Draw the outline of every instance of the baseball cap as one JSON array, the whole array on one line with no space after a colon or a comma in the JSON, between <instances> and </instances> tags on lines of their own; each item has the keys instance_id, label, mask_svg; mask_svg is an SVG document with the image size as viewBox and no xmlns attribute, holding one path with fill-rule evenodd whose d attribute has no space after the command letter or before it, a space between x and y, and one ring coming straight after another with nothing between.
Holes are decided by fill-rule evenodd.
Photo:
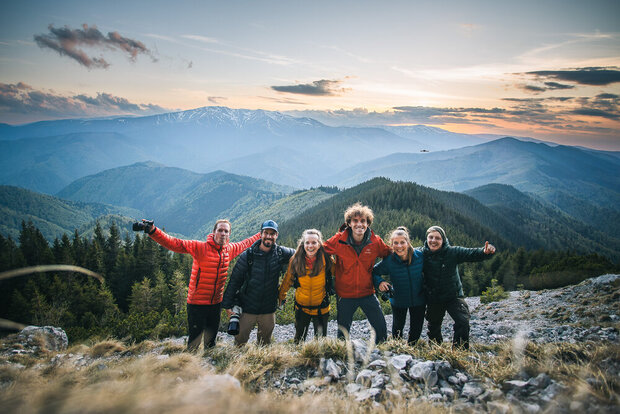
<instances>
[{"instance_id":1,"label":"baseball cap","mask_svg":"<svg viewBox=\"0 0 620 414\"><path fill-rule=\"evenodd\" d=\"M261 231L265 229L272 229L278 232L278 226L276 222L272 220L268 220L264 222L261 227Z\"/></svg>"}]
</instances>

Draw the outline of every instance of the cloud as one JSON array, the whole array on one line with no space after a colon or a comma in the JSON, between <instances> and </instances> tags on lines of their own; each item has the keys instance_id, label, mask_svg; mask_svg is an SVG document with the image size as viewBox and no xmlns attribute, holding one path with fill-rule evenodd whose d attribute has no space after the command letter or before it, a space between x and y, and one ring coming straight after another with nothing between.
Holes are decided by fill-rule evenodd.
<instances>
[{"instance_id":1,"label":"cloud","mask_svg":"<svg viewBox=\"0 0 620 414\"><path fill-rule=\"evenodd\" d=\"M616 67L588 67L584 68L578 68L567 70L558 70L536 71L526 72L525 75L534 76L538 78L546 78L577 83L577 84L584 85L601 86L610 84L620 82L620 70Z\"/></svg>"},{"instance_id":2,"label":"cloud","mask_svg":"<svg viewBox=\"0 0 620 414\"><path fill-rule=\"evenodd\" d=\"M351 89L337 87L343 82L340 80L327 80L323 79L321 80L315 81L310 84L301 84L285 86L271 86L271 89L280 92L316 96L336 96Z\"/></svg>"},{"instance_id":3,"label":"cloud","mask_svg":"<svg viewBox=\"0 0 620 414\"><path fill-rule=\"evenodd\" d=\"M38 46L42 48L49 48L56 51L62 56L68 56L87 68L107 68L111 65L102 57L95 57L89 56L81 49L84 47L98 47L113 50L119 50L128 55L131 61L135 62L138 54L144 54L150 56L153 61L157 61L153 54L142 42L121 36L118 32L110 32L105 36L94 26L90 27L86 24L83 24L82 29L71 29L67 26L60 28L56 28L51 25L48 28L51 33L45 34L35 35L34 39Z\"/></svg>"},{"instance_id":4,"label":"cloud","mask_svg":"<svg viewBox=\"0 0 620 414\"><path fill-rule=\"evenodd\" d=\"M225 97L213 96L209 96L208 99L209 102L216 104L221 104L223 100L224 101L228 99Z\"/></svg>"},{"instance_id":5,"label":"cloud","mask_svg":"<svg viewBox=\"0 0 620 414\"><path fill-rule=\"evenodd\" d=\"M0 83L0 117L6 120L18 118L27 119L85 117L94 117L116 115L147 115L171 111L155 104L141 104L133 103L125 98L115 96L108 93L99 93L95 96L89 96L82 94L71 96L60 95L51 91L37 90L22 82L15 84Z\"/></svg>"},{"instance_id":6,"label":"cloud","mask_svg":"<svg viewBox=\"0 0 620 414\"><path fill-rule=\"evenodd\" d=\"M545 88L532 85L523 85L522 89L527 90L525 91L537 93L546 91L547 89Z\"/></svg>"},{"instance_id":7,"label":"cloud","mask_svg":"<svg viewBox=\"0 0 620 414\"><path fill-rule=\"evenodd\" d=\"M574 85L570 85L562 84L555 82L544 82L544 83L548 90L559 90L574 89L575 87Z\"/></svg>"}]
</instances>

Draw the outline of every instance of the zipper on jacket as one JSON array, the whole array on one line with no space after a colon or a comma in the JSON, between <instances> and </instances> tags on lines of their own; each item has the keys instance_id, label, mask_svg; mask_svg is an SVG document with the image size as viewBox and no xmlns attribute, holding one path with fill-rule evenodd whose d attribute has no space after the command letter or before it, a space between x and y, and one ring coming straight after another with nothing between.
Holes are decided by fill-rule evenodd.
<instances>
[{"instance_id":1,"label":"zipper on jacket","mask_svg":"<svg viewBox=\"0 0 620 414\"><path fill-rule=\"evenodd\" d=\"M200 278L201 270L200 266L198 266L198 270L196 276L196 282L194 291L192 295L192 299L193 299L195 295L198 290L198 287Z\"/></svg>"},{"instance_id":2,"label":"zipper on jacket","mask_svg":"<svg viewBox=\"0 0 620 414\"><path fill-rule=\"evenodd\" d=\"M222 249L220 249L218 253L219 253L219 259L218 264L216 268L216 276L214 286L214 288L211 300L211 304L213 304L215 295L217 290L217 282L219 277L219 273L220 267L222 260Z\"/></svg>"}]
</instances>

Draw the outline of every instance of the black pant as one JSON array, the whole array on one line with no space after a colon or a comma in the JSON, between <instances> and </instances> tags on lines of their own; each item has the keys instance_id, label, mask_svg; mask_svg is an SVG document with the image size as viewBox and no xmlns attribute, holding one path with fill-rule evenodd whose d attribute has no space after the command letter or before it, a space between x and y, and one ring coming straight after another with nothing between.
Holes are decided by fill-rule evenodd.
<instances>
[{"instance_id":1,"label":"black pant","mask_svg":"<svg viewBox=\"0 0 620 414\"><path fill-rule=\"evenodd\" d=\"M456 298L447 302L431 304L427 304L426 318L428 322L428 335L430 339L438 343L442 343L443 339L441 332L441 328L444 315L447 311L454 321L454 327L453 344L468 349L469 347L469 340L470 324L469 326L470 314L469 309L467 304L463 298Z\"/></svg>"},{"instance_id":2,"label":"black pant","mask_svg":"<svg viewBox=\"0 0 620 414\"><path fill-rule=\"evenodd\" d=\"M220 322L221 304L203 305L187 304L188 326L189 333L188 342L188 350L193 351L199 347L203 333L204 333L204 348L214 347Z\"/></svg>"},{"instance_id":3,"label":"black pant","mask_svg":"<svg viewBox=\"0 0 620 414\"><path fill-rule=\"evenodd\" d=\"M375 343L381 343L387 339L387 329L384 316L378 300L374 294L360 298L344 298L338 297L337 304L337 320L339 327L338 338L344 338L341 328L349 332L351 327L353 316L358 307L361 307L369 322L376 334Z\"/></svg>"},{"instance_id":4,"label":"black pant","mask_svg":"<svg viewBox=\"0 0 620 414\"><path fill-rule=\"evenodd\" d=\"M310 315L297 308L295 314L295 327L296 331L294 339L295 343L302 341L305 341L310 323L312 321L314 329L314 334L315 338L322 336L326 336L329 313L329 311L322 315Z\"/></svg>"},{"instance_id":5,"label":"black pant","mask_svg":"<svg viewBox=\"0 0 620 414\"><path fill-rule=\"evenodd\" d=\"M420 338L423 326L426 306L422 305L423 306L415 306L407 308L396 307L392 307L393 318L392 331L392 336L398 339L402 338L402 332L406 322L407 311L409 311L410 318L410 322L408 342L411 343L415 343Z\"/></svg>"}]
</instances>

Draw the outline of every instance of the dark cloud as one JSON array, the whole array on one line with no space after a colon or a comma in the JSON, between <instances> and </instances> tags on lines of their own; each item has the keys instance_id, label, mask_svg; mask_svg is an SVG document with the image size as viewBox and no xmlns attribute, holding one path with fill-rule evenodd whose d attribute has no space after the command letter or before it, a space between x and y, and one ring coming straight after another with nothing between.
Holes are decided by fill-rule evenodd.
<instances>
[{"instance_id":1,"label":"dark cloud","mask_svg":"<svg viewBox=\"0 0 620 414\"><path fill-rule=\"evenodd\" d=\"M526 90L527 91L537 93L546 91L546 88L536 86L532 85L523 85L522 89Z\"/></svg>"},{"instance_id":2,"label":"dark cloud","mask_svg":"<svg viewBox=\"0 0 620 414\"><path fill-rule=\"evenodd\" d=\"M271 89L280 92L316 96L331 96L338 95L347 91L349 89L337 87L343 82L339 80L327 80L323 79L321 80L315 81L310 84L303 84L284 86L271 86Z\"/></svg>"},{"instance_id":3,"label":"dark cloud","mask_svg":"<svg viewBox=\"0 0 620 414\"><path fill-rule=\"evenodd\" d=\"M545 71L537 71L527 72L524 74L542 78L547 78L564 81L572 82L583 85L592 85L597 86L608 85L613 83L620 82L620 70L616 67L587 67L585 68L578 68L567 70Z\"/></svg>"},{"instance_id":4,"label":"dark cloud","mask_svg":"<svg viewBox=\"0 0 620 414\"><path fill-rule=\"evenodd\" d=\"M87 68L106 68L111 65L102 57L95 57L89 56L81 49L84 47L98 47L113 50L119 50L128 55L131 60L135 62L138 54L144 54L150 56L153 61L157 61L152 53L142 42L121 36L118 32L110 32L105 36L94 26L90 27L85 23L81 29L71 29L66 26L62 28L56 28L52 25L48 26L50 33L46 34L35 35L34 39L38 46L42 48L49 48L56 51L61 55L68 56Z\"/></svg>"},{"instance_id":5,"label":"dark cloud","mask_svg":"<svg viewBox=\"0 0 620 414\"><path fill-rule=\"evenodd\" d=\"M0 116L6 120L14 117L26 119L41 118L49 118L91 117L115 115L146 115L166 112L170 110L154 104L139 104L133 103L124 98L115 96L108 93L99 93L94 97L81 94L72 96L63 96L50 91L37 90L21 82L16 84L10 84L0 83Z\"/></svg>"},{"instance_id":6,"label":"dark cloud","mask_svg":"<svg viewBox=\"0 0 620 414\"><path fill-rule=\"evenodd\" d=\"M550 90L560 90L573 89L576 87L573 85L568 85L555 82L544 82L545 86Z\"/></svg>"},{"instance_id":7,"label":"dark cloud","mask_svg":"<svg viewBox=\"0 0 620 414\"><path fill-rule=\"evenodd\" d=\"M617 120L620 119L620 115L616 112L616 113L605 111L600 109L592 108L583 108L577 109L571 112L577 115L582 115L594 117L600 117L613 120Z\"/></svg>"}]
</instances>

